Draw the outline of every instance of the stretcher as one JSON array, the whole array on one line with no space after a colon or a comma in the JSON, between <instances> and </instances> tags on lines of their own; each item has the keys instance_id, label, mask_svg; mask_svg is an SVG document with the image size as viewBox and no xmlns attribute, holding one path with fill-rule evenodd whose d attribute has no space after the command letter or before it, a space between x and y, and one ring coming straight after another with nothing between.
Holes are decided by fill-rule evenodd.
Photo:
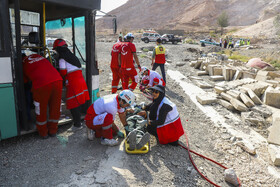
<instances>
[{"instance_id":1,"label":"stretcher","mask_svg":"<svg viewBox=\"0 0 280 187\"><path fill-rule=\"evenodd\" d=\"M127 142L127 138L125 130L124 132L123 130L125 138L124 140L125 140L124 144L126 153L131 154L144 154L149 152L150 148L150 141L145 144L141 149L135 149L133 150L129 149L129 143Z\"/></svg>"}]
</instances>

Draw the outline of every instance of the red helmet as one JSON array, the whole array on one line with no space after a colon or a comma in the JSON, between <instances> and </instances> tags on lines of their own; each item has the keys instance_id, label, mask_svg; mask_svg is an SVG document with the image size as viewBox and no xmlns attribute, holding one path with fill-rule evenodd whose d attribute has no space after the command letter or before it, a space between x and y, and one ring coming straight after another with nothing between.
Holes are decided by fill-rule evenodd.
<instances>
[{"instance_id":1,"label":"red helmet","mask_svg":"<svg viewBox=\"0 0 280 187\"><path fill-rule=\"evenodd\" d=\"M56 39L53 44L53 50L57 47L61 46L65 46L68 47L68 46L65 40L61 39Z\"/></svg>"}]
</instances>

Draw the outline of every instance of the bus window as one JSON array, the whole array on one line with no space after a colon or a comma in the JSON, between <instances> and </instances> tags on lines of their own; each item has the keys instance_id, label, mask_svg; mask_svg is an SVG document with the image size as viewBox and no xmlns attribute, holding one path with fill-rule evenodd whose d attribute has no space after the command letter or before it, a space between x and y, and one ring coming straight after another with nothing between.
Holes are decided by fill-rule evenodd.
<instances>
[{"instance_id":1,"label":"bus window","mask_svg":"<svg viewBox=\"0 0 280 187\"><path fill-rule=\"evenodd\" d=\"M2 25L2 21L0 20L0 51L3 51L3 30L2 32L3 27L1 25Z\"/></svg>"},{"instance_id":2,"label":"bus window","mask_svg":"<svg viewBox=\"0 0 280 187\"><path fill-rule=\"evenodd\" d=\"M75 51L76 56L78 57L80 61L82 66L82 71L85 79L86 81L86 62L83 60L86 60L86 52L85 35L85 18L83 17L79 17L74 19L74 23L75 29L74 27L75 33L75 42L76 46ZM80 53L78 51L79 49Z\"/></svg>"}]
</instances>

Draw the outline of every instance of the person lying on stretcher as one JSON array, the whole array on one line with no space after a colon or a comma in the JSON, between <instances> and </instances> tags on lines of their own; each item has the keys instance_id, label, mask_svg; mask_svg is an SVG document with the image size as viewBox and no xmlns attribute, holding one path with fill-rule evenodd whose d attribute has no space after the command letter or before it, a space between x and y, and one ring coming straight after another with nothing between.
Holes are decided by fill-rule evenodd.
<instances>
[{"instance_id":1,"label":"person lying on stretcher","mask_svg":"<svg viewBox=\"0 0 280 187\"><path fill-rule=\"evenodd\" d=\"M147 119L146 121L147 116L146 111L143 110L140 105L135 105L134 108L128 109L126 111L126 116L127 126L126 124L125 129L127 136L127 140L129 145L129 149L131 150L140 149L150 140L150 134L147 132L146 131Z\"/></svg>"}]
</instances>

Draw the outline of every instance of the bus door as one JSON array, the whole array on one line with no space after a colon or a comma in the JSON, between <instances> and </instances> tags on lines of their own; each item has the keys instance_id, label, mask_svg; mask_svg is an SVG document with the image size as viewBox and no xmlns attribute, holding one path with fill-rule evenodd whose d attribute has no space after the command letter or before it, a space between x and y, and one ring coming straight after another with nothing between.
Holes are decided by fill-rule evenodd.
<instances>
[{"instance_id":1,"label":"bus door","mask_svg":"<svg viewBox=\"0 0 280 187\"><path fill-rule=\"evenodd\" d=\"M16 110L15 99L15 93L13 79L13 66L12 59L13 61L12 54L10 46L10 40L9 34L11 29L5 25L9 25L9 16L8 1L1 1L0 6L0 101L1 105L0 106L0 140L4 139L18 135L18 130Z\"/></svg>"}]
</instances>

